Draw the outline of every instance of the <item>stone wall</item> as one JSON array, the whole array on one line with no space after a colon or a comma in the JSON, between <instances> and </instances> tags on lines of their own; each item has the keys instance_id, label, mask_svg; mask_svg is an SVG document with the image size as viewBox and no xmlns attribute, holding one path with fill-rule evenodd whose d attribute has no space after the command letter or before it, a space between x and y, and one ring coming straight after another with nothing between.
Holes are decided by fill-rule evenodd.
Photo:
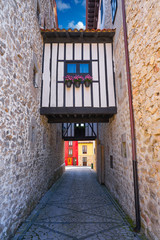
<instances>
[{"instance_id":1,"label":"stone wall","mask_svg":"<svg viewBox=\"0 0 160 240\"><path fill-rule=\"evenodd\" d=\"M160 163L160 20L159 16L160 8L160 2L156 0L148 1L138 1L136 0L132 1L126 1L128 35L131 71L133 95L134 114L135 118L136 130L137 152L139 177L141 212L142 222L147 234L150 231L152 239L160 239Z\"/></svg>"},{"instance_id":2,"label":"stone wall","mask_svg":"<svg viewBox=\"0 0 160 240\"><path fill-rule=\"evenodd\" d=\"M158 0L148 1L128 0L126 3L127 23L131 73L134 113L136 137L137 155L139 179L141 214L142 226L145 230L146 235L152 239L160 240L160 232L159 228L160 224L160 110L160 44L160 39L159 35L160 29L160 18L159 20L160 4ZM108 124L103 124L99 125L99 134L100 144L104 145L105 153L105 183L131 218L135 221L134 207L133 170L132 171L130 124L126 73L122 18L122 10L121 1L118 1L118 8L114 24L109 24L110 18L109 14L106 14L109 18L106 23L107 28L116 28L116 32L113 45L114 52L115 82L116 88L118 113L110 120ZM109 4L107 0L104 1Z\"/></svg>"},{"instance_id":3,"label":"stone wall","mask_svg":"<svg viewBox=\"0 0 160 240\"><path fill-rule=\"evenodd\" d=\"M114 24L111 23L111 12L104 15L110 19L103 22L106 28L116 28L116 33L114 37L113 48L114 67L117 105L118 113L112 117L107 124L99 124L99 145L104 145L104 156L105 160L104 167L104 180L105 184L109 189L122 206L128 215L135 221L134 197L133 178L132 158L131 153L130 119L129 114L129 109L127 87L126 67L125 62L124 40L123 35L122 18L121 1L118 1L118 7ZM106 0L105 2L107 11L111 10L110 1ZM103 154L99 153L99 157ZM101 150L101 147L97 148Z\"/></svg>"},{"instance_id":4,"label":"stone wall","mask_svg":"<svg viewBox=\"0 0 160 240\"><path fill-rule=\"evenodd\" d=\"M46 117L40 116L39 111L40 105L41 83L42 54L43 48L43 42L40 31L39 24L39 20L37 17L37 1L29 1L12 0L8 1L2 0L0 2L0 98L0 240L6 240L12 236L17 228L30 212L42 196L47 190L62 173L64 169L63 142L61 138L61 124L48 124ZM42 13L47 15L47 10L50 6L50 1L48 0L43 4L38 0L41 14L41 18L43 18ZM50 21L45 26L50 27Z\"/></svg>"}]
</instances>

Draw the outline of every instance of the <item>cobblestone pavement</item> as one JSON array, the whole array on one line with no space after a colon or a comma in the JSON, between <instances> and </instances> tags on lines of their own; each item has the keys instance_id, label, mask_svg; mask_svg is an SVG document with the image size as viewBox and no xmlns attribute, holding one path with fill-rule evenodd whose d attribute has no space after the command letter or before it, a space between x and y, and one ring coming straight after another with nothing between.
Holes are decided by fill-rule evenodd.
<instances>
[{"instance_id":1,"label":"cobblestone pavement","mask_svg":"<svg viewBox=\"0 0 160 240\"><path fill-rule=\"evenodd\" d=\"M95 172L89 168L85 167L69 167L61 178L45 195L32 213L27 219L25 223L21 226L12 240L70 240L68 239L81 240L85 239L88 240L133 240L140 239L130 228L130 227L126 221L123 212L115 206L114 202L104 186L99 185L97 181Z\"/></svg>"}]
</instances>

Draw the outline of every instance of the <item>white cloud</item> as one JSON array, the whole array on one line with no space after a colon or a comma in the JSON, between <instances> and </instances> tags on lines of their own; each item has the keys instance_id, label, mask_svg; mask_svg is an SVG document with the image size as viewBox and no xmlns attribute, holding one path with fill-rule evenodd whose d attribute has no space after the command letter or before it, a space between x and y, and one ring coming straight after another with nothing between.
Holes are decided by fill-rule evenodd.
<instances>
[{"instance_id":1,"label":"white cloud","mask_svg":"<svg viewBox=\"0 0 160 240\"><path fill-rule=\"evenodd\" d=\"M83 0L82 2L82 6L85 7L86 7L86 0Z\"/></svg>"},{"instance_id":2,"label":"white cloud","mask_svg":"<svg viewBox=\"0 0 160 240\"><path fill-rule=\"evenodd\" d=\"M68 28L73 28L71 29L77 28L78 30L81 29L85 29L85 24L84 26L83 22L79 21L76 25L74 21L72 21L68 24Z\"/></svg>"},{"instance_id":3,"label":"white cloud","mask_svg":"<svg viewBox=\"0 0 160 240\"><path fill-rule=\"evenodd\" d=\"M68 9L72 8L71 7L70 4L68 4L61 1L63 0L59 0L58 2L57 0L57 6L58 10L62 11Z\"/></svg>"},{"instance_id":4,"label":"white cloud","mask_svg":"<svg viewBox=\"0 0 160 240\"><path fill-rule=\"evenodd\" d=\"M78 0L74 0L75 4L79 4L81 2Z\"/></svg>"}]
</instances>

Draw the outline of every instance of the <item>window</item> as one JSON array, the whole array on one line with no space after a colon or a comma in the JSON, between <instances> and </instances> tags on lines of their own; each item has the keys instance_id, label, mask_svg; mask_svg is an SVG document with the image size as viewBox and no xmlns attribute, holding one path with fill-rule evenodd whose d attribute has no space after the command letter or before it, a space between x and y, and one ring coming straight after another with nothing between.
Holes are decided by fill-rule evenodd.
<instances>
[{"instance_id":1,"label":"window","mask_svg":"<svg viewBox=\"0 0 160 240\"><path fill-rule=\"evenodd\" d=\"M121 150L121 154L123 158L127 158L127 152L126 139L126 134L122 134L121 139L122 137Z\"/></svg>"},{"instance_id":2,"label":"window","mask_svg":"<svg viewBox=\"0 0 160 240\"><path fill-rule=\"evenodd\" d=\"M73 61L71 62L67 62L66 65L65 75L70 74L72 75L79 74L83 75L88 74L90 73L91 75L90 70L90 65L88 61L78 62Z\"/></svg>"},{"instance_id":3,"label":"window","mask_svg":"<svg viewBox=\"0 0 160 240\"><path fill-rule=\"evenodd\" d=\"M73 154L73 149L69 149L68 155L72 156Z\"/></svg>"},{"instance_id":4,"label":"window","mask_svg":"<svg viewBox=\"0 0 160 240\"><path fill-rule=\"evenodd\" d=\"M113 168L113 157L114 156L110 155L110 168L114 169Z\"/></svg>"},{"instance_id":5,"label":"window","mask_svg":"<svg viewBox=\"0 0 160 240\"><path fill-rule=\"evenodd\" d=\"M76 73L76 64L67 64L67 73Z\"/></svg>"},{"instance_id":6,"label":"window","mask_svg":"<svg viewBox=\"0 0 160 240\"><path fill-rule=\"evenodd\" d=\"M72 141L69 141L69 146L72 146Z\"/></svg>"},{"instance_id":7,"label":"window","mask_svg":"<svg viewBox=\"0 0 160 240\"><path fill-rule=\"evenodd\" d=\"M111 0L111 4L112 16L112 22L113 24L115 19L117 8L117 0Z\"/></svg>"},{"instance_id":8,"label":"window","mask_svg":"<svg viewBox=\"0 0 160 240\"><path fill-rule=\"evenodd\" d=\"M34 65L33 72L33 86L36 88L38 88L37 82L38 74L36 67Z\"/></svg>"},{"instance_id":9,"label":"window","mask_svg":"<svg viewBox=\"0 0 160 240\"><path fill-rule=\"evenodd\" d=\"M103 0L101 2L101 23L102 25L103 15Z\"/></svg>"},{"instance_id":10,"label":"window","mask_svg":"<svg viewBox=\"0 0 160 240\"><path fill-rule=\"evenodd\" d=\"M89 64L80 64L80 73L89 73Z\"/></svg>"},{"instance_id":11,"label":"window","mask_svg":"<svg viewBox=\"0 0 160 240\"><path fill-rule=\"evenodd\" d=\"M82 148L82 152L83 154L87 154L87 145L83 145Z\"/></svg>"}]
</instances>

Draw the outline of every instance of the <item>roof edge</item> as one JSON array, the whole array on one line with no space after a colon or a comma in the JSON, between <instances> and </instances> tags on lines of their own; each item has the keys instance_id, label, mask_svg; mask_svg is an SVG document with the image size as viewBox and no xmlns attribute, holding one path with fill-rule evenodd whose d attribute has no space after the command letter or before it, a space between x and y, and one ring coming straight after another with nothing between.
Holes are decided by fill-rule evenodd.
<instances>
[{"instance_id":1,"label":"roof edge","mask_svg":"<svg viewBox=\"0 0 160 240\"><path fill-rule=\"evenodd\" d=\"M56 28L56 29L54 28L50 29L46 29L40 28L40 29L42 33L44 32L48 33L46 32L56 32L58 33L63 32L61 33L66 32L72 33L73 31L73 33L77 32L81 33L82 32L86 33L89 32L93 33L96 32L94 33L99 32L110 32L115 33L116 29L79 29L79 30L75 28L76 29L70 29L72 28L66 29L62 28L64 29Z\"/></svg>"}]
</instances>

